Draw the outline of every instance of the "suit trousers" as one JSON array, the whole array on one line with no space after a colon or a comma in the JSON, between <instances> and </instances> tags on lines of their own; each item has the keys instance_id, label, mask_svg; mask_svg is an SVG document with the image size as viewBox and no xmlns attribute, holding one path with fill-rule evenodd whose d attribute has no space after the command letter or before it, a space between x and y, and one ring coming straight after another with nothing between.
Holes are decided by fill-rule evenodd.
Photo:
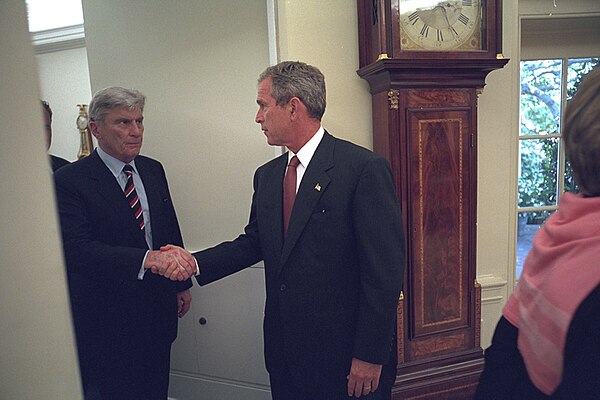
<instances>
[{"instance_id":1,"label":"suit trousers","mask_svg":"<svg viewBox=\"0 0 600 400\"><path fill-rule=\"evenodd\" d=\"M355 398L347 395L347 388L343 387L338 392L320 393L318 388L310 387L298 387L291 375L288 368L284 367L281 371L271 372L270 377L272 400L346 400ZM384 365L382 371L378 390L367 395L362 395L359 399L370 400L391 400L391 390L396 377L395 368ZM310 381L305 384L310 385Z\"/></svg>"},{"instance_id":2,"label":"suit trousers","mask_svg":"<svg viewBox=\"0 0 600 400\"><path fill-rule=\"evenodd\" d=\"M130 341L126 356L120 357L118 351L107 352L98 354L98 360L96 374L96 383L102 399L121 400L143 399L148 400L166 400L168 395L171 343L155 343L150 347L146 344L142 345Z\"/></svg>"}]
</instances>

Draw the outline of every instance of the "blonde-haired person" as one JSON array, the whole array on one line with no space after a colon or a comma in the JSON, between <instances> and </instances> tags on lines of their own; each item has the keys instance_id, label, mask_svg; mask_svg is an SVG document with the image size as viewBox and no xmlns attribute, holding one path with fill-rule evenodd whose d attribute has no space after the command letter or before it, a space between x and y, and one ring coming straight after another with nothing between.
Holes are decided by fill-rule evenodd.
<instances>
[{"instance_id":1,"label":"blonde-haired person","mask_svg":"<svg viewBox=\"0 0 600 400\"><path fill-rule=\"evenodd\" d=\"M572 166L575 180L581 189L579 194L563 193L558 209L546 222L535 237L532 248L526 260L519 282L504 308L490 347L485 351L485 368L478 387L476 399L600 399L600 250L600 67L586 75L577 92L567 106L563 127L566 155Z\"/></svg>"}]
</instances>

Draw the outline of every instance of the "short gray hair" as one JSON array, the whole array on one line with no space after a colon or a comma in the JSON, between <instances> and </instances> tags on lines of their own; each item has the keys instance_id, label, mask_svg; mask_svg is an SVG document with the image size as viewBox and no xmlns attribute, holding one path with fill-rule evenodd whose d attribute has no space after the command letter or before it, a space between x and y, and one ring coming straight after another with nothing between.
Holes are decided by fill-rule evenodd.
<instances>
[{"instance_id":1,"label":"short gray hair","mask_svg":"<svg viewBox=\"0 0 600 400\"><path fill-rule=\"evenodd\" d=\"M325 80L323 74L315 67L299 61L284 61L268 68L259 76L258 81L259 83L271 77L271 95L279 106L286 104L291 98L295 97L299 98L306 107L310 116L320 121L325 111L326 103L326 93Z\"/></svg>"},{"instance_id":2,"label":"short gray hair","mask_svg":"<svg viewBox=\"0 0 600 400\"><path fill-rule=\"evenodd\" d=\"M591 196L600 196L600 67L595 68L584 77L577 91L566 107L563 125L563 134L565 141L566 156L570 163L573 170L574 178L584 195Z\"/></svg>"},{"instance_id":3,"label":"short gray hair","mask_svg":"<svg viewBox=\"0 0 600 400\"><path fill-rule=\"evenodd\" d=\"M105 115L112 109L116 107L124 107L130 110L139 110L143 111L145 103L145 96L140 92L134 89L128 89L120 87L107 87L95 93L89 105L89 119L95 121L102 121Z\"/></svg>"}]
</instances>

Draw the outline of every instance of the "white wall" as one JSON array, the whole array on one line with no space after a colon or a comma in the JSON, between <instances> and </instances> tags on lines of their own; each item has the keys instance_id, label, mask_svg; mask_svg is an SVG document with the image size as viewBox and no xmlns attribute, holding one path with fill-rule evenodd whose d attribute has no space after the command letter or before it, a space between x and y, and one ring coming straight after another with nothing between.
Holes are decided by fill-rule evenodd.
<instances>
[{"instance_id":1,"label":"white wall","mask_svg":"<svg viewBox=\"0 0 600 400\"><path fill-rule=\"evenodd\" d=\"M80 144L79 131L74 123L80 111L76 104L88 104L91 98L91 94L87 56L85 47L36 55L40 85L41 99L49 102L53 112L53 119L52 123L53 131L52 143L49 153L59 156L71 161L76 161Z\"/></svg>"},{"instance_id":2,"label":"white wall","mask_svg":"<svg viewBox=\"0 0 600 400\"><path fill-rule=\"evenodd\" d=\"M504 0L503 5L503 55L511 60L503 69L492 72L487 78L485 88L479 98L478 109L478 191L477 278L482 287L482 320L481 345L484 349L490 345L492 334L510 290L514 285L514 268L516 233L516 207L517 141L519 106L519 40L518 5L516 1Z\"/></svg>"},{"instance_id":3,"label":"white wall","mask_svg":"<svg viewBox=\"0 0 600 400\"><path fill-rule=\"evenodd\" d=\"M600 12L595 15L581 17L563 16L555 14L551 17L547 15L537 16L528 16L521 19L521 30L522 34L521 49L522 59L527 60L549 58L599 57L600 53Z\"/></svg>"},{"instance_id":4,"label":"white wall","mask_svg":"<svg viewBox=\"0 0 600 400\"><path fill-rule=\"evenodd\" d=\"M585 16L591 13L596 13L600 12L600 2L597 0L558 0L554 1L546 0L519 0L518 5L519 15L523 17L529 17L533 16L537 17L544 16Z\"/></svg>"},{"instance_id":5,"label":"white wall","mask_svg":"<svg viewBox=\"0 0 600 400\"><path fill-rule=\"evenodd\" d=\"M146 95L144 153L157 158L165 164L187 246L194 248L203 248L238 234L248 218L253 172L256 167L272 157L273 149L268 146L258 124L254 123L257 76L268 64L266 9L264 0L204 2L190 1L166 2L150 2L139 0L124 2L114 0L100 2L83 0L84 16L92 92L111 85L134 87Z\"/></svg>"},{"instance_id":6,"label":"white wall","mask_svg":"<svg viewBox=\"0 0 600 400\"><path fill-rule=\"evenodd\" d=\"M358 65L358 29L356 1L340 0L304 0L302 1L277 1L279 29L278 34L280 53L279 60L300 60L316 66L324 73L327 87L327 107L323 120L324 127L335 136L349 140L372 150L372 132L371 99L368 83L357 75Z\"/></svg>"},{"instance_id":7,"label":"white wall","mask_svg":"<svg viewBox=\"0 0 600 400\"><path fill-rule=\"evenodd\" d=\"M247 0L151 2L144 0L108 0L102 1L84 0L83 4L90 77L93 92L107 86L117 85L136 88L146 95L144 153L161 161L165 167L186 245L189 249L201 249L236 237L248 221L254 169L273 157L276 150L268 145L259 125L255 123L257 77L269 64L266 0ZM187 400L202 397L212 399L269 399L268 380L263 361L262 340L262 319L264 304L264 280L262 268L256 267L203 288L194 285L192 310L180 323L180 332L172 353L172 380L170 396ZM207 325L199 325L200 316L206 318Z\"/></svg>"},{"instance_id":8,"label":"white wall","mask_svg":"<svg viewBox=\"0 0 600 400\"><path fill-rule=\"evenodd\" d=\"M60 400L81 398L78 368L71 324L64 269L58 234L58 229L50 167L46 153L35 64L27 26L24 1L19 0L2 0L0 4L0 77L0 122L0 180L2 187L0 195L0 245L2 280L0 284L0 399L43 399Z\"/></svg>"}]
</instances>

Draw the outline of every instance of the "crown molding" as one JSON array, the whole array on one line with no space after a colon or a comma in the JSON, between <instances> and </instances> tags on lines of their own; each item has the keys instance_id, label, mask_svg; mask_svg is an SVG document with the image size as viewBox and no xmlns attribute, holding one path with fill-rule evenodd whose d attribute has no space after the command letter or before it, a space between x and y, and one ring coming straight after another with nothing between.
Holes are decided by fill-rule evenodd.
<instances>
[{"instance_id":1,"label":"crown molding","mask_svg":"<svg viewBox=\"0 0 600 400\"><path fill-rule=\"evenodd\" d=\"M42 54L85 47L85 34L83 24L64 27L36 32L31 33L32 42L35 54Z\"/></svg>"}]
</instances>

